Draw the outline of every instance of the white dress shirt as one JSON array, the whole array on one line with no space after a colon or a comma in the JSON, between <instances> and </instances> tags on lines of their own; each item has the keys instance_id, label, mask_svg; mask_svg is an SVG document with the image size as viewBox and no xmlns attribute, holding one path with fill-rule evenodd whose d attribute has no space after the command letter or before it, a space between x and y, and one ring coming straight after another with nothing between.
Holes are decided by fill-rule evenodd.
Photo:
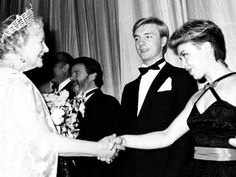
<instances>
[{"instance_id":1,"label":"white dress shirt","mask_svg":"<svg viewBox=\"0 0 236 177\"><path fill-rule=\"evenodd\" d=\"M141 77L139 88L138 101L138 106L137 115L138 115L140 111L146 96L149 89L153 81L165 64L167 62L164 62L159 65L160 69L158 70L150 70ZM148 67L147 65L143 64L142 67Z\"/></svg>"}]
</instances>

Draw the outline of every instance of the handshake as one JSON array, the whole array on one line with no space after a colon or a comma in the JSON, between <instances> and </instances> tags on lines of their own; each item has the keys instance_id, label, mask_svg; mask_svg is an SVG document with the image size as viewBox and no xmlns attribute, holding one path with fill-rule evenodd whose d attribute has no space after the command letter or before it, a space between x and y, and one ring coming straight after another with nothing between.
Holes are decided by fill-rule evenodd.
<instances>
[{"instance_id":1,"label":"handshake","mask_svg":"<svg viewBox=\"0 0 236 177\"><path fill-rule=\"evenodd\" d=\"M125 139L121 136L117 136L114 134L106 137L97 142L100 144L100 150L97 155L97 159L103 161L104 161L109 164L114 160L114 158L118 156L120 150L125 150Z\"/></svg>"}]
</instances>

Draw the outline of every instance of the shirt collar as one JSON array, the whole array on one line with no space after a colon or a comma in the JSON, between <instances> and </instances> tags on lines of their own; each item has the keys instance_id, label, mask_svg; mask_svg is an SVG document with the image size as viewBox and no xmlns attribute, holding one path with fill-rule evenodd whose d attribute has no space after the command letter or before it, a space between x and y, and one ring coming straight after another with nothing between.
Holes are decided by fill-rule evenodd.
<instances>
[{"instance_id":1,"label":"shirt collar","mask_svg":"<svg viewBox=\"0 0 236 177\"><path fill-rule=\"evenodd\" d=\"M59 85L58 90L59 91L60 91L71 81L70 78L68 78L65 80Z\"/></svg>"},{"instance_id":2,"label":"shirt collar","mask_svg":"<svg viewBox=\"0 0 236 177\"><path fill-rule=\"evenodd\" d=\"M90 89L83 93L85 94L85 95L89 92L93 90L98 89L98 87L96 87L91 89Z\"/></svg>"},{"instance_id":3,"label":"shirt collar","mask_svg":"<svg viewBox=\"0 0 236 177\"><path fill-rule=\"evenodd\" d=\"M162 69L166 62L165 60L163 63L159 64L160 69ZM143 63L141 66L142 67L148 67L148 65ZM161 57L159 60L162 59ZM156 63L158 61L157 59Z\"/></svg>"}]
</instances>

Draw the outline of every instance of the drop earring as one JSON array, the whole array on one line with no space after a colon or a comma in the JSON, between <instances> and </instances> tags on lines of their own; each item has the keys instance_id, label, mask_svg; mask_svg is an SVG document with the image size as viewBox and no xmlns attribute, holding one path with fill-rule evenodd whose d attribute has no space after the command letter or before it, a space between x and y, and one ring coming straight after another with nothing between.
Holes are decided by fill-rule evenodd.
<instances>
[{"instance_id":1,"label":"drop earring","mask_svg":"<svg viewBox=\"0 0 236 177\"><path fill-rule=\"evenodd\" d=\"M23 63L25 63L25 60L22 58L19 60Z\"/></svg>"}]
</instances>

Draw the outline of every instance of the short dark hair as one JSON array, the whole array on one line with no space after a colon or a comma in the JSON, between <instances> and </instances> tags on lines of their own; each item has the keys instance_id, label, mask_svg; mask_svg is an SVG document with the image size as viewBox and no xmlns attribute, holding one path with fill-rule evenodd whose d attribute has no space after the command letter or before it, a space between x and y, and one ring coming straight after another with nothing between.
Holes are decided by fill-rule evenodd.
<instances>
[{"instance_id":1,"label":"short dark hair","mask_svg":"<svg viewBox=\"0 0 236 177\"><path fill-rule=\"evenodd\" d=\"M69 53L63 52L56 52L53 57L54 62L55 66L57 64L61 64L61 68L62 67L67 64L69 65L69 67L68 72L71 73L71 66L73 62L74 59L73 58Z\"/></svg>"},{"instance_id":2,"label":"short dark hair","mask_svg":"<svg viewBox=\"0 0 236 177\"><path fill-rule=\"evenodd\" d=\"M86 57L82 56L84 57L79 57L74 59L73 62L72 66L76 65L77 64L83 64L85 67L87 73L90 74L96 73L97 74L95 80L95 85L100 89L103 84L103 72L99 63L100 62L97 62L94 58L88 57Z\"/></svg>"},{"instance_id":3,"label":"short dark hair","mask_svg":"<svg viewBox=\"0 0 236 177\"><path fill-rule=\"evenodd\" d=\"M155 24L157 27L159 31L161 38L164 37L168 38L167 39L167 41L168 43L169 37L169 30L166 24L161 20L155 17L149 17L147 18L142 18L137 21L136 22L133 27L133 38L135 35L135 33L138 28L143 25L150 24ZM167 43L166 44L163 48L163 55L166 52L167 48Z\"/></svg>"},{"instance_id":4,"label":"short dark hair","mask_svg":"<svg viewBox=\"0 0 236 177\"><path fill-rule=\"evenodd\" d=\"M57 52L57 54L56 52L54 56L55 62L56 63L69 64L71 66L73 61L73 57L68 53L64 52Z\"/></svg>"},{"instance_id":5,"label":"short dark hair","mask_svg":"<svg viewBox=\"0 0 236 177\"><path fill-rule=\"evenodd\" d=\"M170 48L174 50L177 55L177 47L182 44L184 43L191 42L198 44L204 43L205 42L209 42L213 48L216 61L221 60L225 65L226 51L225 42L223 34L221 30L216 24L211 21L207 20L190 20L182 25L182 26L175 31L170 38L169 44L168 44Z\"/></svg>"}]
</instances>

